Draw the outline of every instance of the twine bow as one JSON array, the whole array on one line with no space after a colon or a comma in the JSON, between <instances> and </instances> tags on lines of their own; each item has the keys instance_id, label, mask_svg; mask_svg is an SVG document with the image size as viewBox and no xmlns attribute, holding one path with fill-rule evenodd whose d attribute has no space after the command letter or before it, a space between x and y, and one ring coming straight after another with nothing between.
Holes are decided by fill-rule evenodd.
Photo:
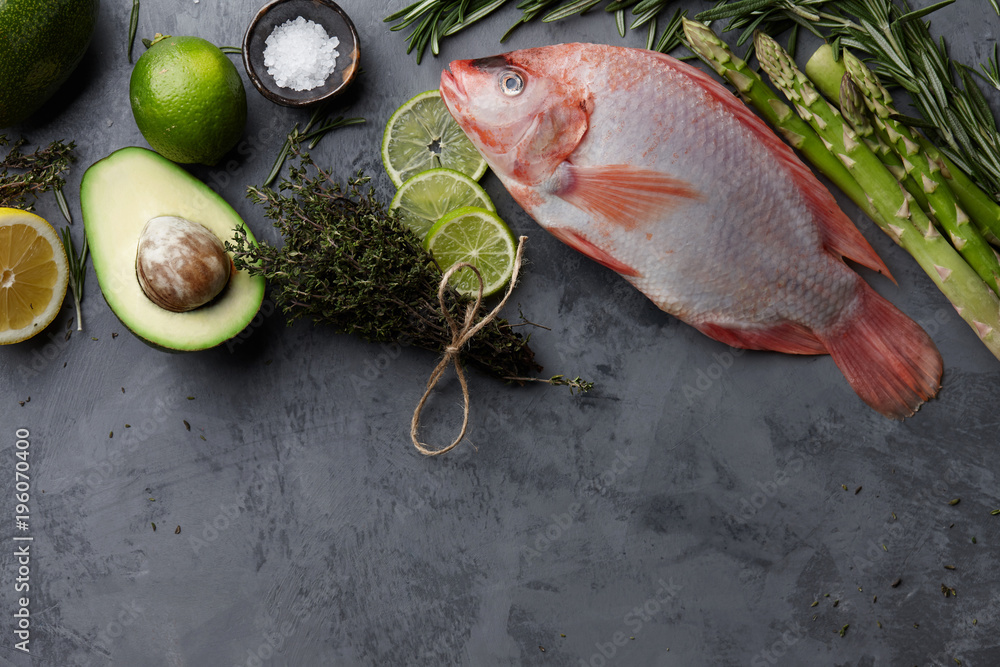
<instances>
[{"instance_id":1,"label":"twine bow","mask_svg":"<svg viewBox=\"0 0 1000 667\"><path fill-rule=\"evenodd\" d=\"M467 383L460 360L461 349L481 330L495 319L511 295L517 280L522 261L523 249L527 237L521 235L519 239L512 274L507 291L498 305L476 324L475 319L482 302L484 281L478 269L470 263L456 263L445 272L439 285L438 296L440 307L452 334L452 341L444 350L444 355L429 377L426 389L415 410L411 422L411 440L418 451L427 456L434 456L446 453L455 447L464 439L468 426L470 407L470 397ZM419 441L418 434L421 413L432 391L452 362L455 367L456 373L462 389L464 405L461 431L450 445L437 449ZM478 281L477 297L466 309L463 324L459 325L449 311L445 299L448 284L452 276L464 267L472 269Z\"/></svg>"}]
</instances>

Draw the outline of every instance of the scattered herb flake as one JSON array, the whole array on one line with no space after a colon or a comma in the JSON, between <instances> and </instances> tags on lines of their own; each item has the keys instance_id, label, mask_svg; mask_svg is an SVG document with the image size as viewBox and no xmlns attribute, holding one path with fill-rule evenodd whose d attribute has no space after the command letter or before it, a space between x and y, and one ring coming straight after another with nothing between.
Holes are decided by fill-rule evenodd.
<instances>
[{"instance_id":1,"label":"scattered herb flake","mask_svg":"<svg viewBox=\"0 0 1000 667\"><path fill-rule=\"evenodd\" d=\"M109 432L109 438L113 438L113 430Z\"/></svg>"},{"instance_id":2,"label":"scattered herb flake","mask_svg":"<svg viewBox=\"0 0 1000 667\"><path fill-rule=\"evenodd\" d=\"M954 506L960 503L960 498L953 498L955 499L951 499L948 503L949 505Z\"/></svg>"},{"instance_id":3,"label":"scattered herb flake","mask_svg":"<svg viewBox=\"0 0 1000 667\"><path fill-rule=\"evenodd\" d=\"M820 601L813 601L810 606L810 607L814 607L818 606L819 602Z\"/></svg>"},{"instance_id":4,"label":"scattered herb flake","mask_svg":"<svg viewBox=\"0 0 1000 667\"><path fill-rule=\"evenodd\" d=\"M178 525L175 530L174 533L176 534L180 534L181 532L181 527Z\"/></svg>"},{"instance_id":5,"label":"scattered herb flake","mask_svg":"<svg viewBox=\"0 0 1000 667\"><path fill-rule=\"evenodd\" d=\"M839 631L839 636L843 638L846 634L849 627L849 624L845 624Z\"/></svg>"},{"instance_id":6,"label":"scattered herb flake","mask_svg":"<svg viewBox=\"0 0 1000 667\"><path fill-rule=\"evenodd\" d=\"M195 400L195 397L193 396L186 396L187 400L191 401Z\"/></svg>"},{"instance_id":7,"label":"scattered herb flake","mask_svg":"<svg viewBox=\"0 0 1000 667\"><path fill-rule=\"evenodd\" d=\"M954 570L957 568L953 565L944 565L944 568L950 570Z\"/></svg>"},{"instance_id":8,"label":"scattered herb flake","mask_svg":"<svg viewBox=\"0 0 1000 667\"><path fill-rule=\"evenodd\" d=\"M891 586L892 588L896 588L900 585L902 581L901 578L897 578L892 582Z\"/></svg>"},{"instance_id":9,"label":"scattered herb flake","mask_svg":"<svg viewBox=\"0 0 1000 667\"><path fill-rule=\"evenodd\" d=\"M156 524L153 522L151 522L152 529L155 533L156 529Z\"/></svg>"},{"instance_id":10,"label":"scattered herb flake","mask_svg":"<svg viewBox=\"0 0 1000 667\"><path fill-rule=\"evenodd\" d=\"M204 441L207 441L206 437L203 435L198 436Z\"/></svg>"},{"instance_id":11,"label":"scattered herb flake","mask_svg":"<svg viewBox=\"0 0 1000 667\"><path fill-rule=\"evenodd\" d=\"M543 646L539 645L539 650L544 653L546 650Z\"/></svg>"},{"instance_id":12,"label":"scattered herb flake","mask_svg":"<svg viewBox=\"0 0 1000 667\"><path fill-rule=\"evenodd\" d=\"M186 420L182 420L185 427L187 431L191 431L191 427L188 421Z\"/></svg>"},{"instance_id":13,"label":"scattered herb flake","mask_svg":"<svg viewBox=\"0 0 1000 667\"><path fill-rule=\"evenodd\" d=\"M858 486L855 490L854 494L856 495L860 493L863 487L862 486Z\"/></svg>"},{"instance_id":14,"label":"scattered herb flake","mask_svg":"<svg viewBox=\"0 0 1000 667\"><path fill-rule=\"evenodd\" d=\"M843 490L846 491L848 490L848 488L846 484L841 484Z\"/></svg>"},{"instance_id":15,"label":"scattered herb flake","mask_svg":"<svg viewBox=\"0 0 1000 667\"><path fill-rule=\"evenodd\" d=\"M113 339L116 339L118 337L118 333L117 332L113 332L111 335Z\"/></svg>"},{"instance_id":16,"label":"scattered herb flake","mask_svg":"<svg viewBox=\"0 0 1000 667\"><path fill-rule=\"evenodd\" d=\"M1000 515L1000 509L996 509L990 512L991 515L994 516Z\"/></svg>"},{"instance_id":17,"label":"scattered herb flake","mask_svg":"<svg viewBox=\"0 0 1000 667\"><path fill-rule=\"evenodd\" d=\"M974 545L975 544L977 543L977 539L974 535L971 539L971 541Z\"/></svg>"},{"instance_id":18,"label":"scattered herb flake","mask_svg":"<svg viewBox=\"0 0 1000 667\"><path fill-rule=\"evenodd\" d=\"M956 597L957 595L954 588L949 587L942 583L941 586L941 591L945 598L950 597Z\"/></svg>"}]
</instances>

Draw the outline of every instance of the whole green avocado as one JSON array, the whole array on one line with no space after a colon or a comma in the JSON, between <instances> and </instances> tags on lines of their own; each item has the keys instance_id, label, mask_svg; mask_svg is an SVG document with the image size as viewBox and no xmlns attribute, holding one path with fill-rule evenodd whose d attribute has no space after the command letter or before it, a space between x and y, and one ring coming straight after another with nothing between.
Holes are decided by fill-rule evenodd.
<instances>
[{"instance_id":1,"label":"whole green avocado","mask_svg":"<svg viewBox=\"0 0 1000 667\"><path fill-rule=\"evenodd\" d=\"M52 96L71 74L82 58L92 37L99 13L99 0L0 0L0 129L19 124L24 121Z\"/></svg>"}]
</instances>

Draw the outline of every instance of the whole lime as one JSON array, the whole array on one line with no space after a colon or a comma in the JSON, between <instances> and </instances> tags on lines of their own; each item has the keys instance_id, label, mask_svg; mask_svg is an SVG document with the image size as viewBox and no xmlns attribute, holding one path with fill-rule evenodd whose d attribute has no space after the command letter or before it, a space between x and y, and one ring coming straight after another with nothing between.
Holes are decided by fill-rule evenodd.
<instances>
[{"instance_id":1,"label":"whole lime","mask_svg":"<svg viewBox=\"0 0 1000 667\"><path fill-rule=\"evenodd\" d=\"M74 70L84 55L98 19L99 0L1 0L0 5L0 129L19 124L26 120L53 95Z\"/></svg>"},{"instance_id":2,"label":"whole lime","mask_svg":"<svg viewBox=\"0 0 1000 667\"><path fill-rule=\"evenodd\" d=\"M244 131L247 115L246 94L240 75L228 57L209 41L196 37L158 37L137 62L130 79L130 98L133 115L143 136L154 150L174 162L214 164L239 141Z\"/></svg>"}]
</instances>

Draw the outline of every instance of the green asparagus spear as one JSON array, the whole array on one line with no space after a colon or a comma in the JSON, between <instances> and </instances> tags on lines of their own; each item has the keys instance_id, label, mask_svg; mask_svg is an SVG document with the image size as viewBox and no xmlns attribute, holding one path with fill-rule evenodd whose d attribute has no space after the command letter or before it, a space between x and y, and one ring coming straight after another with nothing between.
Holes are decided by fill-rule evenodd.
<instances>
[{"instance_id":1,"label":"green asparagus spear","mask_svg":"<svg viewBox=\"0 0 1000 667\"><path fill-rule=\"evenodd\" d=\"M893 175L852 129L845 123L841 114L821 96L784 50L771 37L758 32L755 41L758 60L773 82L793 103L797 111L830 146L831 150L866 188L882 218L874 220L895 241L915 258L921 267L948 298L961 316L994 355L1000 358L1000 301L933 225Z\"/></svg>"},{"instance_id":2,"label":"green asparagus spear","mask_svg":"<svg viewBox=\"0 0 1000 667\"><path fill-rule=\"evenodd\" d=\"M872 205L865 191L844 164L827 149L822 140L805 121L798 117L763 81L744 61L737 57L721 39L707 25L684 18L683 22L684 32L690 49L737 89L742 98L752 106L822 173L843 191L849 198L872 218L880 215Z\"/></svg>"},{"instance_id":3,"label":"green asparagus spear","mask_svg":"<svg viewBox=\"0 0 1000 667\"><path fill-rule=\"evenodd\" d=\"M949 186L941 154L935 149L925 150L917 143L910 129L893 118L896 113L891 96L873 72L857 57L845 50L842 56L848 71L845 80L860 93L864 103L875 116L875 126L881 138L892 146L902 160L908 174L919 183L927 198L931 215L948 234L954 246L970 265L993 290L1000 293L1000 262L992 249L956 199Z\"/></svg>"},{"instance_id":4,"label":"green asparagus spear","mask_svg":"<svg viewBox=\"0 0 1000 667\"><path fill-rule=\"evenodd\" d=\"M864 140L872 152L879 156L880 160L914 198L920 206L921 210L926 213L931 209L925 192L907 172L899 155L876 133L861 92L853 82L849 75L845 73L840 88L840 109L845 119Z\"/></svg>"},{"instance_id":5,"label":"green asparagus spear","mask_svg":"<svg viewBox=\"0 0 1000 667\"><path fill-rule=\"evenodd\" d=\"M984 237L994 245L1000 246L1000 204L990 195L984 191L958 166L942 154L949 186L961 205L979 228ZM823 94L831 98L836 98L842 77L847 70L843 59L835 60L832 47L828 44L823 44L810 58L806 65L806 74ZM937 148L919 132L914 132L914 138L923 149L940 154Z\"/></svg>"}]
</instances>

